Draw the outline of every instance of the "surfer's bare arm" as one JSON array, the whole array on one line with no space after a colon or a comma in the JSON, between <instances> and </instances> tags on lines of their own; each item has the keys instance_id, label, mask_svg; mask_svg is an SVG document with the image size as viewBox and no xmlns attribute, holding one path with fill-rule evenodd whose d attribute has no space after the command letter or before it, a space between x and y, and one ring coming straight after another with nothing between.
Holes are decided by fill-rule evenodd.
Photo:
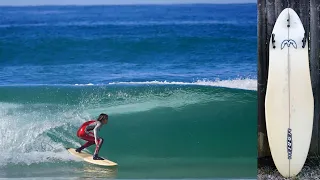
<instances>
[{"instance_id":1,"label":"surfer's bare arm","mask_svg":"<svg viewBox=\"0 0 320 180\"><path fill-rule=\"evenodd\" d=\"M98 135L98 131L102 125L102 123L98 121L97 122L97 123L94 129L93 129L95 141L96 144L98 144L98 141L97 141L99 137Z\"/></svg>"}]
</instances>

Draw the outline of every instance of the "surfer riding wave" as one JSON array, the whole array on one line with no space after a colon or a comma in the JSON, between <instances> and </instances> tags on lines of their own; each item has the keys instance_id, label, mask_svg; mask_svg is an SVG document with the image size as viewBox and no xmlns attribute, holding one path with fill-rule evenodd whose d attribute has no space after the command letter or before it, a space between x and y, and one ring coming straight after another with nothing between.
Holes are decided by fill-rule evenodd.
<instances>
[{"instance_id":1,"label":"surfer riding wave","mask_svg":"<svg viewBox=\"0 0 320 180\"><path fill-rule=\"evenodd\" d=\"M82 124L80 128L78 129L77 134L78 137L86 141L88 141L80 147L76 149L76 152L80 153L84 148L87 148L94 144L96 144L95 153L94 151L93 159L96 160L104 160L104 159L98 156L99 151L103 143L103 138L102 138L98 136L98 132L103 125L108 123L108 115L103 113L101 114L100 114L97 120L90 120Z\"/></svg>"}]
</instances>

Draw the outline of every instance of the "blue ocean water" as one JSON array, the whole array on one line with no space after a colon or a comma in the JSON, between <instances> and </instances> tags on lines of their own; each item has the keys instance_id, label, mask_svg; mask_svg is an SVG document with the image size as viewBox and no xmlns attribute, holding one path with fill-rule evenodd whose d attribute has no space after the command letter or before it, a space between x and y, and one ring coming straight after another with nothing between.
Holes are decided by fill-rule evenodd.
<instances>
[{"instance_id":1,"label":"blue ocean water","mask_svg":"<svg viewBox=\"0 0 320 180\"><path fill-rule=\"evenodd\" d=\"M116 6L41 6L19 7L0 7L0 121L0 130L2 134L0 141L0 177L92 177L145 178L256 178L256 76L257 72L256 57L256 4L231 4L225 5L203 4L189 4L187 5L138 5ZM96 117L103 112L110 114L110 122L100 134L106 141L101 151L101 156L105 156L119 164L119 168L108 170L88 164L73 158L64 147L77 147L84 142L74 135L82 122ZM94 152L92 146L88 152Z\"/></svg>"}]
</instances>

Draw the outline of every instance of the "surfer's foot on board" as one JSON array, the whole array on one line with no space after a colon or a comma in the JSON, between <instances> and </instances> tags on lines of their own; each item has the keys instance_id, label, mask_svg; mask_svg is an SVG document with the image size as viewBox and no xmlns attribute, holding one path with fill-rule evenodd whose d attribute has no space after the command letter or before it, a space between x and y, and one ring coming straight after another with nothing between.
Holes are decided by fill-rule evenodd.
<instances>
[{"instance_id":1,"label":"surfer's foot on board","mask_svg":"<svg viewBox=\"0 0 320 180\"><path fill-rule=\"evenodd\" d=\"M93 156L93 160L104 160L104 159L100 157L96 154Z\"/></svg>"},{"instance_id":2,"label":"surfer's foot on board","mask_svg":"<svg viewBox=\"0 0 320 180\"><path fill-rule=\"evenodd\" d=\"M75 151L79 153L81 153L81 149L82 151L81 147L80 147L75 150Z\"/></svg>"}]
</instances>

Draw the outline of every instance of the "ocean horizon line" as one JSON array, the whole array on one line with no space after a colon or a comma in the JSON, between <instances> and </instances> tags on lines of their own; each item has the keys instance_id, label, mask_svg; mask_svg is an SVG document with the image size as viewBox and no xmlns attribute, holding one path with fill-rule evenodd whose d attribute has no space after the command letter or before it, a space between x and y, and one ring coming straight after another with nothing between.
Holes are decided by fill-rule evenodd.
<instances>
[{"instance_id":1,"label":"ocean horizon line","mask_svg":"<svg viewBox=\"0 0 320 180\"><path fill-rule=\"evenodd\" d=\"M210 3L191 3L185 2L187 3L133 3L113 4L39 4L29 5L25 4L19 5L1 5L0 3L0 7L84 7L82 6L94 7L101 6L99 7L108 6L172 6L191 5L243 5L258 4L255 2L245 2L241 3L241 2L234 3L230 2Z\"/></svg>"}]
</instances>

